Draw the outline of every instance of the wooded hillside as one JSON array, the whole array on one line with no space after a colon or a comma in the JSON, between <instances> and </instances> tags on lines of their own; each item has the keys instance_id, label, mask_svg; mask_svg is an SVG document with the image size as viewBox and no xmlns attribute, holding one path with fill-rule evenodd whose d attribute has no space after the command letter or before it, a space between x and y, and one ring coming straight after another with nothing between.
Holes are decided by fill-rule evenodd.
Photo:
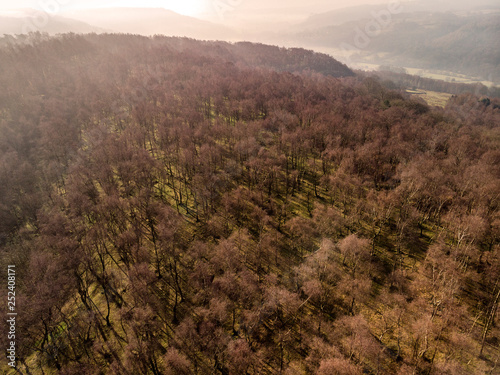
<instances>
[{"instance_id":1,"label":"wooded hillside","mask_svg":"<svg viewBox=\"0 0 500 375\"><path fill-rule=\"evenodd\" d=\"M0 269L17 266L17 366L23 374L475 374L493 374L499 371L500 221L500 101L466 94L453 98L445 109L432 109L395 91L388 91L374 78L357 78L323 54L247 44L230 45L162 37L147 38L128 35L66 35L48 39L39 37L1 47L0 64ZM3 372L14 374L2 355ZM0 301L7 301L7 288L1 287ZM1 334L0 343L7 348L7 335ZM6 286L6 270L0 276Z\"/></svg>"}]
</instances>

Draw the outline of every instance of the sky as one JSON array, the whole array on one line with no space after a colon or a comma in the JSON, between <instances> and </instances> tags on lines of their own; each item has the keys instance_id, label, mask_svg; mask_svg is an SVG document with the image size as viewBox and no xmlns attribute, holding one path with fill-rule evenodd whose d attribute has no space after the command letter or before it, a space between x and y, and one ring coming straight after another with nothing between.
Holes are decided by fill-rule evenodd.
<instances>
[{"instance_id":1,"label":"sky","mask_svg":"<svg viewBox=\"0 0 500 375\"><path fill-rule=\"evenodd\" d=\"M114 7L149 7L169 9L181 14L201 18L211 18L222 13L235 13L258 14L265 10L271 13L286 13L298 15L311 14L359 4L385 3L389 0L319 0L306 2L302 0L19 0L15 1L9 0L0 0L0 10L4 11L9 9L32 8L46 11L50 13L57 13L52 10L66 11L89 8Z\"/></svg>"},{"instance_id":2,"label":"sky","mask_svg":"<svg viewBox=\"0 0 500 375\"><path fill-rule=\"evenodd\" d=\"M479 3L498 3L500 0L476 0L472 2L468 0L321 0L182 0L15 0L0 0L0 12L4 12L9 9L31 8L44 11L53 15L63 15L83 9L123 7L156 8L165 8L181 14L223 24L234 28L259 27L259 25L280 24L286 25L300 22L312 15L342 8L365 4L376 4L394 2L405 2L412 1L423 5L425 9L442 5L446 7L457 8L464 4L469 7ZM450 9L440 9L445 11Z\"/></svg>"},{"instance_id":3,"label":"sky","mask_svg":"<svg viewBox=\"0 0 500 375\"><path fill-rule=\"evenodd\" d=\"M123 0L119 1L115 0L28 0L19 0L15 1L9 0L0 0L0 10L4 11L14 9L31 8L39 10L44 10L50 13L56 13L52 10L60 10L64 11L71 10L110 7L139 7L162 8L169 9L182 14L196 16L206 12L208 3L212 0L146 0L142 1L138 0Z\"/></svg>"}]
</instances>

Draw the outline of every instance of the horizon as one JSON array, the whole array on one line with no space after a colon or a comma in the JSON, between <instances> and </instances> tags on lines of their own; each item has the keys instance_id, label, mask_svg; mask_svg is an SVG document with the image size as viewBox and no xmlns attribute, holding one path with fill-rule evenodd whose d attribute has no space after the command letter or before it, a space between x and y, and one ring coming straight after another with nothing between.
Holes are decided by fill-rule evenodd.
<instances>
[{"instance_id":1,"label":"horizon","mask_svg":"<svg viewBox=\"0 0 500 375\"><path fill-rule=\"evenodd\" d=\"M250 20L260 19L268 23L272 18L279 22L291 19L305 19L312 15L347 8L366 5L386 4L392 2L384 0L358 0L351 2L340 0L333 1L321 0L306 5L300 1L295 0L286 2L281 0L271 2L260 0L251 2L240 0L187 0L180 2L174 0L160 1L151 0L146 2L141 2L132 0L110 1L99 1L61 0L47 1L26 0L18 2L13 6L11 1L0 1L0 13L12 12L24 10L33 10L45 12L52 15L66 14L103 9L133 8L140 9L163 9L172 11L181 15L193 17L203 20L221 23L239 23L246 18ZM423 0L404 0L398 2L418 2ZM221 14L231 14L232 18L226 17L221 17Z\"/></svg>"},{"instance_id":2,"label":"horizon","mask_svg":"<svg viewBox=\"0 0 500 375\"><path fill-rule=\"evenodd\" d=\"M99 18L98 10L126 8L135 9L161 9L171 11L183 16L186 16L243 31L261 29L269 31L276 27L293 25L306 21L310 17L344 9L367 7L367 17L370 17L369 7L374 5L395 4L409 9L430 10L439 12L473 10L478 7L485 6L497 8L499 4L494 0L478 0L472 4L464 0L453 1L449 0L356 0L349 2L342 0L317 0L312 3L305 4L298 0L285 1L281 0L268 1L262 0L247 1L243 0L187 0L183 2L179 2L172 0L152 0L141 2L135 0L105 1L92 0L88 1L78 0L22 0L13 5L12 1L0 0L0 15L9 16L16 12L30 10L41 11L50 17L59 16L67 17L85 15L85 22L93 25L92 18L88 16L90 11Z\"/></svg>"}]
</instances>

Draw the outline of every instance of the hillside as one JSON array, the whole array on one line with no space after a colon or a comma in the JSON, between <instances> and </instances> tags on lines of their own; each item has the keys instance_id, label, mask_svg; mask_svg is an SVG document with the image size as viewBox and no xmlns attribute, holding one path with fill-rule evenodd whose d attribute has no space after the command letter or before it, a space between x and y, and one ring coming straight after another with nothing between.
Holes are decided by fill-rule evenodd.
<instances>
[{"instance_id":1,"label":"hillside","mask_svg":"<svg viewBox=\"0 0 500 375\"><path fill-rule=\"evenodd\" d=\"M421 89L428 90L455 95L470 93L480 96L500 97L500 87L487 87L479 83L471 84L452 82L427 78L396 71L391 71L391 67L387 67L381 66L379 70L374 72L358 72L362 75L374 75L380 78L388 88L397 89Z\"/></svg>"},{"instance_id":2,"label":"hillside","mask_svg":"<svg viewBox=\"0 0 500 375\"><path fill-rule=\"evenodd\" d=\"M81 9L77 11L66 11L55 14L29 9L23 9L0 13L0 35L12 35L27 34L31 32L47 33L51 35L73 32L82 34L96 32L96 33L109 32L135 34L148 36L155 35L179 36L203 39L219 39L224 40L237 39L236 33L225 26L219 25L192 17L185 16L163 8L101 8L99 9Z\"/></svg>"},{"instance_id":3,"label":"hillside","mask_svg":"<svg viewBox=\"0 0 500 375\"><path fill-rule=\"evenodd\" d=\"M145 35L147 36L156 35L178 36L202 39L217 39L228 40L231 35L235 37L234 32L226 27L192 17L182 15L166 9L160 8L110 8L106 9L92 9L75 11L66 13L68 17L94 25L114 32Z\"/></svg>"},{"instance_id":4,"label":"hillside","mask_svg":"<svg viewBox=\"0 0 500 375\"><path fill-rule=\"evenodd\" d=\"M367 37L363 30L374 21L368 8L356 9L316 17L302 25L303 30L289 38L294 41L310 47L326 47L341 50L352 50L351 60L388 65L455 72L491 81L500 82L500 42L498 36L500 32L500 14L498 10L463 13L407 12L403 6L405 13L392 15L389 23L380 28L375 36ZM383 9L374 6L372 12L378 12ZM356 45L356 40L361 40L362 44ZM342 18L351 21L341 23Z\"/></svg>"},{"instance_id":5,"label":"hillside","mask_svg":"<svg viewBox=\"0 0 500 375\"><path fill-rule=\"evenodd\" d=\"M421 0L417 1L406 1L400 3L400 7L396 6L397 12L408 14L420 12L435 13L450 13L471 14L479 12L489 12L498 10L499 6L497 0L477 0L473 2L466 0L442 0L438 1L432 0ZM388 10L388 3L376 4L367 4L351 6L323 12L315 13L296 26L301 29L314 29L336 25L346 24L350 22L369 19L373 16L373 12L378 13L384 10Z\"/></svg>"},{"instance_id":6,"label":"hillside","mask_svg":"<svg viewBox=\"0 0 500 375\"><path fill-rule=\"evenodd\" d=\"M333 59L307 51L246 43L200 42L193 39L102 34L92 35L30 36L28 40L4 39L0 57L0 269L15 269L15 286L7 271L0 273L0 280L15 289L15 306L1 303L4 318L9 307L17 311L14 340L0 334L0 347L15 346L15 370L1 356L0 367L4 374L288 374L350 375L373 374L492 374L498 369L500 330L498 310L500 291L500 100L466 94L453 97L444 109L434 109L397 91L388 91L374 78L358 77ZM0 300L7 301L10 289L0 287ZM1 332L12 332L4 319Z\"/></svg>"},{"instance_id":7,"label":"hillside","mask_svg":"<svg viewBox=\"0 0 500 375\"><path fill-rule=\"evenodd\" d=\"M47 33L52 35L60 33L69 33L67 32L82 33L101 32L105 30L77 20L57 15L53 15L31 9L22 9L20 10L0 13L0 36L7 34L12 35L27 34L31 32L40 32Z\"/></svg>"}]
</instances>

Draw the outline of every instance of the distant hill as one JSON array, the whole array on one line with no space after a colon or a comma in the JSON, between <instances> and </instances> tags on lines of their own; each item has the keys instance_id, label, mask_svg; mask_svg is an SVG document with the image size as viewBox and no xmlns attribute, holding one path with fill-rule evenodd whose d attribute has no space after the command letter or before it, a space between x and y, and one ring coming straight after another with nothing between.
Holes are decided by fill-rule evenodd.
<instances>
[{"instance_id":1,"label":"distant hill","mask_svg":"<svg viewBox=\"0 0 500 375\"><path fill-rule=\"evenodd\" d=\"M52 15L32 9L24 9L22 10L0 13L0 35L13 35L24 34L33 31L38 31L50 34L67 33L69 32L82 33L101 32L105 30L81 21L56 15Z\"/></svg>"},{"instance_id":2,"label":"distant hill","mask_svg":"<svg viewBox=\"0 0 500 375\"><path fill-rule=\"evenodd\" d=\"M305 21L296 26L297 28L307 30L314 30L319 28L328 27L336 25L340 25L366 18L370 16L370 12L379 11L387 7L383 5L364 5L360 6L355 6L312 15Z\"/></svg>"},{"instance_id":3,"label":"distant hill","mask_svg":"<svg viewBox=\"0 0 500 375\"><path fill-rule=\"evenodd\" d=\"M364 4L365 5L352 6L316 14L310 16L303 22L295 26L301 29L315 29L329 26L345 24L349 22L366 19L372 17L372 12L378 12L388 8L388 4L376 4L372 5ZM435 13L458 12L474 12L494 9L498 9L498 1L492 0L480 0L473 2L461 0L455 1L450 1L420 0L406 2L393 5L402 11L400 13L428 12Z\"/></svg>"},{"instance_id":4,"label":"distant hill","mask_svg":"<svg viewBox=\"0 0 500 375\"><path fill-rule=\"evenodd\" d=\"M207 40L219 39L230 40L237 35L226 27L176 13L172 11L160 8L110 8L108 9L92 9L61 13L61 15L54 15L32 9L24 9L0 13L0 35L16 35L37 32L47 33L51 35L71 32L75 33L110 32L145 35L146 36L155 35L182 36Z\"/></svg>"},{"instance_id":5,"label":"distant hill","mask_svg":"<svg viewBox=\"0 0 500 375\"><path fill-rule=\"evenodd\" d=\"M391 22L380 31L378 35L371 37L360 37L364 44L356 43L356 36L362 32L371 20L369 11L364 12L368 17L341 24L338 17L331 17L331 25L311 28L312 23L303 24L303 30L290 37L297 43L311 47L326 47L334 49L342 49L349 45L358 50L350 57L354 61L359 61L408 67L451 71L494 81L500 82L500 12L486 11L460 14L417 12L393 15ZM317 19L316 24L324 25L328 16ZM353 9L349 17L356 18L357 14Z\"/></svg>"},{"instance_id":6,"label":"distant hill","mask_svg":"<svg viewBox=\"0 0 500 375\"><path fill-rule=\"evenodd\" d=\"M111 8L107 9L99 9L81 10L77 12L66 13L67 16L114 32L138 34L145 36L159 34L171 36L183 36L200 39L227 39L227 37L234 34L228 28L195 18L178 14L172 11L161 8Z\"/></svg>"}]
</instances>

